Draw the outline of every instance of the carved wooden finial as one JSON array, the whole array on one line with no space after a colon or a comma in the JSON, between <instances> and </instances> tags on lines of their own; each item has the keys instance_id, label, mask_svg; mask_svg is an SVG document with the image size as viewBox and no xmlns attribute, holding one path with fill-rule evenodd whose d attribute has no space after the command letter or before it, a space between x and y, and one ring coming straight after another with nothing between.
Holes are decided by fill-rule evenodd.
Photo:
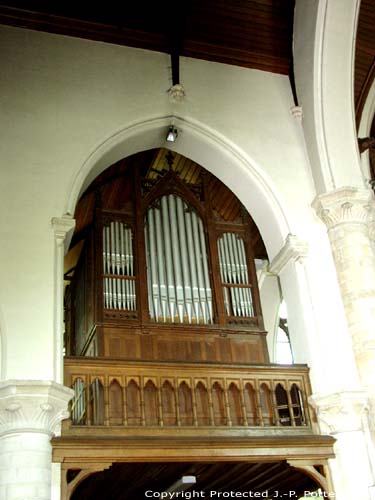
<instances>
[{"instance_id":1,"label":"carved wooden finial","mask_svg":"<svg viewBox=\"0 0 375 500\"><path fill-rule=\"evenodd\" d=\"M170 151L168 151L165 158L168 165L169 171L171 171L173 166L174 158L175 160L175 155Z\"/></svg>"}]
</instances>

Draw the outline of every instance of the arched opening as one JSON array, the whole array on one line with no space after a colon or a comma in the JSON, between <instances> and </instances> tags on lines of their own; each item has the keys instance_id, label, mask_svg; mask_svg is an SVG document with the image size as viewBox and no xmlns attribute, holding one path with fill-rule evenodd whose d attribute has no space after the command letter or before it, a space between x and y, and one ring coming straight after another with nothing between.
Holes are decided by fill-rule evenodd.
<instances>
[{"instance_id":1,"label":"arched opening","mask_svg":"<svg viewBox=\"0 0 375 500\"><path fill-rule=\"evenodd\" d=\"M289 333L288 322L288 314L286 304L284 300L282 300L279 307L278 320L277 328L275 338L275 358L277 363L282 364L293 364L293 357L292 350Z\"/></svg>"},{"instance_id":2,"label":"arched opening","mask_svg":"<svg viewBox=\"0 0 375 500\"><path fill-rule=\"evenodd\" d=\"M81 426L68 421L61 438L86 436L93 443L98 439L107 446L98 452L98 462L112 453L111 445L116 446L117 461L136 462L135 453L168 461L195 460L189 453L206 453L205 463L213 457L216 466L229 456L238 461L244 446L248 446L254 434L269 437L268 445L285 451L279 460L289 456L288 439L296 425L305 425L303 432L315 443L309 417L306 425L298 416L298 401L306 402L310 392L307 366L279 366L269 363L258 285L255 260L269 260L281 248L288 227L279 204L260 175L234 150L207 133L205 139L187 122L180 152L158 148L122 155L124 144L118 139L95 159L96 152L87 164L86 181L75 212L76 226L68 256L72 265L65 275L69 285L66 291L67 320L66 337L65 383L70 386L80 373L88 388L97 380L97 400L104 413L89 405L90 413ZM275 387L281 379L287 392L287 409L295 417L280 425ZM147 144L163 122L156 122L144 131L143 144ZM133 152L142 143L138 131L134 136ZM250 449L249 458L255 462L256 451ZM245 190L240 180L250 179ZM241 175L233 181L233 172ZM299 392L290 386L294 382ZM123 443L133 443L129 449Z\"/></svg>"}]
</instances>

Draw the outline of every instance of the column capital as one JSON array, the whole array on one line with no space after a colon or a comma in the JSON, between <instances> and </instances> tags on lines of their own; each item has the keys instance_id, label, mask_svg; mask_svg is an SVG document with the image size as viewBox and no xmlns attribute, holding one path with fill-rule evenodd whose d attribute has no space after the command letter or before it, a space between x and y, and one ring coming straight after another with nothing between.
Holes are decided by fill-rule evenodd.
<instances>
[{"instance_id":1,"label":"column capital","mask_svg":"<svg viewBox=\"0 0 375 500\"><path fill-rule=\"evenodd\" d=\"M306 241L299 239L296 235L288 234L284 245L273 259L269 265L268 270L271 274L279 275L280 273L288 263L290 261L297 261L306 257L308 253L308 245Z\"/></svg>"},{"instance_id":2,"label":"column capital","mask_svg":"<svg viewBox=\"0 0 375 500\"><path fill-rule=\"evenodd\" d=\"M73 390L57 383L52 381L26 380L7 380L0 383L0 436L16 432L38 432L47 434L53 436L57 426L62 419L68 418L69 414L67 410L68 403L73 396Z\"/></svg>"},{"instance_id":3,"label":"column capital","mask_svg":"<svg viewBox=\"0 0 375 500\"><path fill-rule=\"evenodd\" d=\"M316 210L317 214L330 229L335 226L342 223L359 223L366 224L375 207L374 191L365 188L361 189L353 187L343 187L327 193L319 195L312 201L312 207Z\"/></svg>"},{"instance_id":4,"label":"column capital","mask_svg":"<svg viewBox=\"0 0 375 500\"><path fill-rule=\"evenodd\" d=\"M367 394L362 391L352 391L348 392L341 392L324 395L315 394L309 397L309 402L316 410L318 415L318 419L323 431L333 434L348 432L358 431L362 429L362 418L368 408Z\"/></svg>"},{"instance_id":5,"label":"column capital","mask_svg":"<svg viewBox=\"0 0 375 500\"><path fill-rule=\"evenodd\" d=\"M58 245L64 245L64 249L66 253L67 252L70 242L75 226L75 219L70 214L66 214L61 217L53 217L51 220L51 224L54 232L55 240Z\"/></svg>"}]
</instances>

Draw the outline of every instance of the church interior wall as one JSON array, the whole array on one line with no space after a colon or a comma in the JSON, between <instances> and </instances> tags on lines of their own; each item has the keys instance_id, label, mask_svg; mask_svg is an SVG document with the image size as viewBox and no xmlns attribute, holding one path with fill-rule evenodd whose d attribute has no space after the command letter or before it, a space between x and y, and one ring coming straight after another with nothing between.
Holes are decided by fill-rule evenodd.
<instances>
[{"instance_id":1,"label":"church interior wall","mask_svg":"<svg viewBox=\"0 0 375 500\"><path fill-rule=\"evenodd\" d=\"M293 101L287 77L258 71L182 58L181 73L187 96L182 104L170 103L167 93L170 82L169 58L163 54L12 28L2 28L3 74L2 93L7 120L11 123L4 136L4 177L6 189L1 199L4 217L2 227L5 243L1 260L1 271L5 284L0 299L4 309L8 364L7 377L49 379L53 377L54 265L54 243L50 220L74 209L72 193L84 189L84 182L114 161L140 150L163 145L162 131L166 128L172 115L183 129L175 148L212 171L235 192L252 214L262 233L271 259L280 250L289 232L308 240L315 238L313 228L321 225L310 208L314 192L300 124L291 114ZM141 121L161 121L154 127L109 148L107 157L102 154L102 145ZM304 340L303 311L291 313L293 336ZM271 208L255 197L251 188L254 172L268 190L263 193ZM277 237L270 216L273 202L281 214ZM228 152L230 148L234 155L241 157L242 167L236 170ZM206 133L206 142L217 140L210 148L196 137L196 130ZM309 356L296 346L297 361L308 362ZM220 141L228 148L220 157ZM22 301L23 314L19 316L19 306ZM96 154L102 160L92 161Z\"/></svg>"}]
</instances>

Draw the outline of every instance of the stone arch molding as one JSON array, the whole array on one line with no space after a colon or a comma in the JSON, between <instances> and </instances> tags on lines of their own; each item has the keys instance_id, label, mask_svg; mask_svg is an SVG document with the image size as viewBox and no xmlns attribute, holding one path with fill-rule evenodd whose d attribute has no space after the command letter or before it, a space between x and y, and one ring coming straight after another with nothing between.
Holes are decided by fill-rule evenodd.
<instances>
[{"instance_id":1,"label":"stone arch molding","mask_svg":"<svg viewBox=\"0 0 375 500\"><path fill-rule=\"evenodd\" d=\"M197 162L215 175L233 191L245 206L254 219L262 235L270 258L277 254L284 243L287 235L291 233L285 209L272 182L255 162L237 146L217 132L193 120L170 115L150 119L131 124L108 137L92 151L80 169L72 183L66 209L67 214L73 214L80 195L97 176L106 168L120 159L148 149L167 146L171 149ZM179 130L178 140L174 143L166 143L165 139L167 127L172 124Z\"/></svg>"},{"instance_id":2,"label":"stone arch molding","mask_svg":"<svg viewBox=\"0 0 375 500\"><path fill-rule=\"evenodd\" d=\"M303 127L316 190L319 194L346 186L364 187L359 159L355 122L353 87L354 64L356 33L360 0L301 0L296 3L294 22L294 69L298 99L303 109Z\"/></svg>"},{"instance_id":3,"label":"stone arch molding","mask_svg":"<svg viewBox=\"0 0 375 500\"><path fill-rule=\"evenodd\" d=\"M362 138L370 135L371 131L372 123L375 117L375 80L371 87L364 106L359 127L358 137ZM366 183L368 183L371 176L370 171L369 150L361 154L361 160L362 172Z\"/></svg>"}]
</instances>

